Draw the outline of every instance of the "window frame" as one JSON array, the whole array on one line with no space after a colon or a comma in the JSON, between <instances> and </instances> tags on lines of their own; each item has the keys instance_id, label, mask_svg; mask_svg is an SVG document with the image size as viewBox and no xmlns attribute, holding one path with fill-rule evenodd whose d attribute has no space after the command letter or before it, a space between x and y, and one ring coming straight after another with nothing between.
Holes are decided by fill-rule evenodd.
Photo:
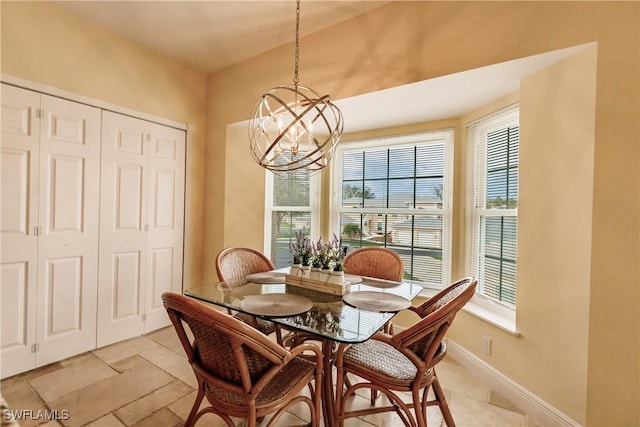
<instances>
[{"instance_id":1,"label":"window frame","mask_svg":"<svg viewBox=\"0 0 640 427\"><path fill-rule=\"evenodd\" d=\"M427 130L409 134L390 135L350 141L339 144L333 157L330 181L330 192L331 196L330 209L330 230L337 235L341 236L340 223L340 213L347 212L365 214L385 214L389 216L397 214L404 215L435 215L442 216L442 254L441 283L436 285L419 281L407 280L411 282L420 284L426 289L433 289L438 290L450 283L452 266L453 224L453 183L454 167L453 158L455 130L452 126L451 128ZM355 209L341 207L342 197L342 162L345 152L407 147L411 147L425 143L439 143L444 142L444 155L442 208L394 208L362 207Z\"/></svg>"},{"instance_id":2,"label":"window frame","mask_svg":"<svg viewBox=\"0 0 640 427\"><path fill-rule=\"evenodd\" d=\"M498 129L503 129L515 126L520 127L519 118L519 103L515 103L493 113L489 114L465 124L467 153L466 232L465 241L466 245L465 258L466 269L479 279L479 285L475 295L469 305L468 310L495 325L509 332L517 334L516 328L517 290L517 265L518 261L517 252L515 260L516 270L515 283L516 301L513 305L498 300L485 294L480 272L482 253L481 228L480 224L481 218L513 217L518 218L518 205L514 208L476 208L478 195L476 189L478 177L478 172L476 168L478 144L477 134L481 132L485 136ZM520 181L520 172L521 162L518 155L518 185ZM485 176L487 166L484 166ZM518 144L520 144L520 139L518 135ZM473 129L478 126L480 130ZM518 201L520 196L518 191ZM486 195L482 197L486 200Z\"/></svg>"},{"instance_id":3,"label":"window frame","mask_svg":"<svg viewBox=\"0 0 640 427\"><path fill-rule=\"evenodd\" d=\"M321 181L319 173L310 174L309 179L309 206L282 206L274 205L274 183L275 173L265 169L265 203L264 226L264 253L270 256L272 247L271 243L273 231L271 226L273 213L277 211L300 212L310 212L310 227L309 232L312 237L320 235L320 203Z\"/></svg>"}]
</instances>

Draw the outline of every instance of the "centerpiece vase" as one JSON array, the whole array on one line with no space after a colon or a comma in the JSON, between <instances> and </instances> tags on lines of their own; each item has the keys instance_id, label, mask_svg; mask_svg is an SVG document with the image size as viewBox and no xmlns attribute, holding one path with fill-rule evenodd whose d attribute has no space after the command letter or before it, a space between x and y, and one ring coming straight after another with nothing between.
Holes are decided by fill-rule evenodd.
<instances>
[{"instance_id":1,"label":"centerpiece vase","mask_svg":"<svg viewBox=\"0 0 640 427\"><path fill-rule=\"evenodd\" d=\"M290 275L296 276L300 274L300 264L292 264L290 268Z\"/></svg>"},{"instance_id":2,"label":"centerpiece vase","mask_svg":"<svg viewBox=\"0 0 640 427\"><path fill-rule=\"evenodd\" d=\"M299 275L304 278L310 278L310 271L311 267L307 265L303 265L298 269L300 269L300 273Z\"/></svg>"},{"instance_id":3,"label":"centerpiece vase","mask_svg":"<svg viewBox=\"0 0 640 427\"><path fill-rule=\"evenodd\" d=\"M330 283L339 284L343 284L344 282L344 271L331 271L330 275L329 280Z\"/></svg>"}]
</instances>

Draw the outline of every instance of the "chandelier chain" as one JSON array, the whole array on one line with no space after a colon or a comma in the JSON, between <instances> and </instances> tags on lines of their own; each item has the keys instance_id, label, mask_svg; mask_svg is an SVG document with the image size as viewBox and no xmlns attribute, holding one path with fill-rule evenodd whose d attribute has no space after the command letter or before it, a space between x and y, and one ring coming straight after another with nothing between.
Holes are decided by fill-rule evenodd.
<instances>
[{"instance_id":1,"label":"chandelier chain","mask_svg":"<svg viewBox=\"0 0 640 427\"><path fill-rule=\"evenodd\" d=\"M300 27L300 0L296 0L295 63L293 85L278 86L264 93L255 106L249 125L250 154L259 165L275 173L287 173L297 170L306 170L310 173L315 173L327 166L330 162L343 130L343 121L342 114L336 105L332 103L329 95L324 95L299 83Z\"/></svg>"},{"instance_id":2,"label":"chandelier chain","mask_svg":"<svg viewBox=\"0 0 640 427\"><path fill-rule=\"evenodd\" d=\"M300 15L300 0L296 0L296 22L295 45L295 56L294 79L294 86L297 88L299 81L298 71L299 67L299 37Z\"/></svg>"}]
</instances>

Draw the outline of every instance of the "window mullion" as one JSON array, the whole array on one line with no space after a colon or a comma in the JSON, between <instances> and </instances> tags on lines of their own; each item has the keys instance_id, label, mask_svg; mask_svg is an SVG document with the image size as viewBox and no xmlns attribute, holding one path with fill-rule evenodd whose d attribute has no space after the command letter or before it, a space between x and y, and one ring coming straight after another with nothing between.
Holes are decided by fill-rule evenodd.
<instances>
[{"instance_id":1,"label":"window mullion","mask_svg":"<svg viewBox=\"0 0 640 427\"><path fill-rule=\"evenodd\" d=\"M449 177L451 165L448 153L453 142L452 130L424 133L422 137L412 136L414 143L408 144L406 138L386 138L384 145L374 140L370 146L363 142L340 146L334 158L341 163L341 168L335 168L334 183L344 189L359 180L362 194L339 198L335 204L338 232L344 233L345 225L355 228L359 224L362 237L344 235L349 244L357 247L375 245L396 248L405 262L406 276L423 283L442 286L448 281L450 237L447 225L450 221L450 200L442 195L449 194Z\"/></svg>"}]
</instances>

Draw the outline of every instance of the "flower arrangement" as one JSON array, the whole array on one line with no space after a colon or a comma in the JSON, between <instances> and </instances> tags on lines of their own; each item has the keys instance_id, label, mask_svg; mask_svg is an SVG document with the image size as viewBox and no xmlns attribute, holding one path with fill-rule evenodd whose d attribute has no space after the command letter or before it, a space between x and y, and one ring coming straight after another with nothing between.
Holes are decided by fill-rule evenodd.
<instances>
[{"instance_id":1,"label":"flower arrangement","mask_svg":"<svg viewBox=\"0 0 640 427\"><path fill-rule=\"evenodd\" d=\"M345 251L342 247L340 239L334 234L332 239L327 242L323 242L323 238L319 238L316 243L312 243L310 238L304 235L302 229L295 232L295 240L290 243L290 250L294 264L300 264L304 266L311 266L327 270L342 271L344 270L343 260Z\"/></svg>"},{"instance_id":2,"label":"flower arrangement","mask_svg":"<svg viewBox=\"0 0 640 427\"><path fill-rule=\"evenodd\" d=\"M331 259L333 271L344 271L344 266L343 262L344 258L344 252L341 244L341 240L334 234L332 240L328 243L329 258Z\"/></svg>"},{"instance_id":3,"label":"flower arrangement","mask_svg":"<svg viewBox=\"0 0 640 427\"><path fill-rule=\"evenodd\" d=\"M290 243L290 250L293 260L293 264L300 264L306 266L310 266L313 253L313 248L310 240L308 236L305 236L302 230L298 230L295 234L295 241Z\"/></svg>"},{"instance_id":4,"label":"flower arrangement","mask_svg":"<svg viewBox=\"0 0 640 427\"><path fill-rule=\"evenodd\" d=\"M334 234L330 241L324 243L321 237L314 244L308 236L305 236L302 230L298 230L295 234L295 240L290 243L290 249L293 261L290 274L322 281L329 281L333 283L342 283L344 280L344 257L346 250L342 247L341 240Z\"/></svg>"},{"instance_id":5,"label":"flower arrangement","mask_svg":"<svg viewBox=\"0 0 640 427\"><path fill-rule=\"evenodd\" d=\"M325 259L323 248L322 237L316 243L316 244L312 246L312 267L320 269L324 267L324 257Z\"/></svg>"}]
</instances>

